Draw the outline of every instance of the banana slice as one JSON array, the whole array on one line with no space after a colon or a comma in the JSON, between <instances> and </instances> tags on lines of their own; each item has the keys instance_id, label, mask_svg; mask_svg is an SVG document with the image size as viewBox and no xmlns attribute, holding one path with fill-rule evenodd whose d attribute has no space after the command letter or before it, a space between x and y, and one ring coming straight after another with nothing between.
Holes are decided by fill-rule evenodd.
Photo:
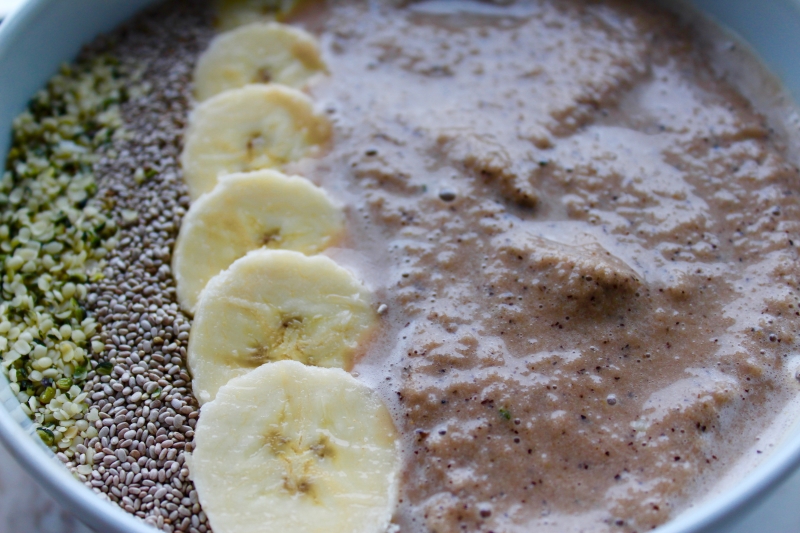
<instances>
[{"instance_id":1,"label":"banana slice","mask_svg":"<svg viewBox=\"0 0 800 533\"><path fill-rule=\"evenodd\" d=\"M188 464L202 507L216 533L384 533L388 527L397 498L399 459L396 431L387 409L370 389L342 370L309 367L293 361L283 361L261 367L221 388L215 400L203 406L194 439L195 449Z\"/></svg>"},{"instance_id":2,"label":"banana slice","mask_svg":"<svg viewBox=\"0 0 800 533\"><path fill-rule=\"evenodd\" d=\"M184 310L193 314L199 294L211 278L251 251L260 248L295 250L307 254L315 254L334 244L341 238L344 228L343 214L332 202L324 191L299 175L290 177L271 169L222 176L216 187L193 203L183 221L173 254L173 272L176 280L178 301Z\"/></svg>"},{"instance_id":3,"label":"banana slice","mask_svg":"<svg viewBox=\"0 0 800 533\"><path fill-rule=\"evenodd\" d=\"M283 20L291 16L293 12L303 4L304 0L217 0L215 4L218 30L227 31L243 25L255 22L262 22L274 20Z\"/></svg>"},{"instance_id":4,"label":"banana slice","mask_svg":"<svg viewBox=\"0 0 800 533\"><path fill-rule=\"evenodd\" d=\"M304 31L282 24L272 22L250 24L216 37L199 59L194 73L195 95L198 101L203 101L221 92L253 83L275 83L300 88L315 74L325 69L315 38Z\"/></svg>"},{"instance_id":5,"label":"banana slice","mask_svg":"<svg viewBox=\"0 0 800 533\"><path fill-rule=\"evenodd\" d=\"M315 148L327 141L330 135L330 125L325 117L314 112L311 100L300 91L278 85L248 85L221 93L202 103L193 111L185 137L185 145L181 158L185 179L193 200L212 189L220 175L266 168L277 168L288 162L313 154Z\"/></svg>"},{"instance_id":6,"label":"banana slice","mask_svg":"<svg viewBox=\"0 0 800 533\"><path fill-rule=\"evenodd\" d=\"M325 256L307 256L295 251L261 249L252 252L234 262L229 269L212 278L201 294L189 338L187 361L193 376L194 393L201 404L214 398L218 389L234 377L244 374L265 363L289 359L316 366L350 369L360 344L376 324L377 316L370 304L371 295L349 272Z\"/></svg>"}]
</instances>

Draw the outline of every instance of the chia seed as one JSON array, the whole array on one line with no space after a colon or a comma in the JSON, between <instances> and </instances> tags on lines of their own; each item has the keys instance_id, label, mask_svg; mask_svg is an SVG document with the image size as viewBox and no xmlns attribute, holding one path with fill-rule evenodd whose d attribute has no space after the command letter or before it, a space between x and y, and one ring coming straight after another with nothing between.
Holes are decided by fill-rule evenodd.
<instances>
[{"instance_id":1,"label":"chia seed","mask_svg":"<svg viewBox=\"0 0 800 533\"><path fill-rule=\"evenodd\" d=\"M214 35L210 6L188 0L177 0L145 13L107 37L100 38L82 52L86 57L102 53L147 66L141 78L149 87L147 94L123 104L121 111L128 137L115 142L94 167L98 187L97 196L105 201L119 223L118 246L109 253L103 279L87 285L86 308L99 322L102 348L91 363L85 385L90 407L98 409L98 419L92 422L99 434L79 445L79 453L64 462L88 487L141 519L165 531L210 532L185 462L184 453L191 451L199 407L191 392L191 382L185 360L190 320L178 309L170 266L172 248L189 201L179 162L183 132L191 105L191 76L195 60Z\"/></svg>"},{"instance_id":2,"label":"chia seed","mask_svg":"<svg viewBox=\"0 0 800 533\"><path fill-rule=\"evenodd\" d=\"M457 196L455 191L450 190L448 189L444 189L439 192L439 198L443 201L447 202L451 202L455 200Z\"/></svg>"}]
</instances>

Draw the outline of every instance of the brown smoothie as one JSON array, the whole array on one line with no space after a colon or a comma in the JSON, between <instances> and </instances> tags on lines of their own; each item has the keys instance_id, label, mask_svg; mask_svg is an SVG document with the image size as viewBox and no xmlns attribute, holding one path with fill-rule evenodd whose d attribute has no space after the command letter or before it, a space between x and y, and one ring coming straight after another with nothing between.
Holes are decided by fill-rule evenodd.
<instances>
[{"instance_id":1,"label":"brown smoothie","mask_svg":"<svg viewBox=\"0 0 800 533\"><path fill-rule=\"evenodd\" d=\"M288 168L320 184L347 206L350 237L344 248L329 253L363 277L387 307L382 331L355 370L383 393L405 438L405 466L397 523L402 531L585 532L650 530L683 510L747 453L756 460L755 440L798 389L791 361L798 324L798 169L786 159L784 143L760 112L715 70L695 31L672 14L647 2L516 1L512 2L331 2L308 9L294 21L319 34L331 73L309 91L331 118L335 132L328 154Z\"/></svg>"}]
</instances>

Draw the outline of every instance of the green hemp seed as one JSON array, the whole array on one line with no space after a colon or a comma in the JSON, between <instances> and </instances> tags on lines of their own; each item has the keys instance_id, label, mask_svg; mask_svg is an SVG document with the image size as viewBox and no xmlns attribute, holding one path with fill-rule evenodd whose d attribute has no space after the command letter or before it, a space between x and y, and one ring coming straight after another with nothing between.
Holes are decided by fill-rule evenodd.
<instances>
[{"instance_id":1,"label":"green hemp seed","mask_svg":"<svg viewBox=\"0 0 800 533\"><path fill-rule=\"evenodd\" d=\"M109 217L102 201L94 197L97 191L93 167L102 149L124 134L119 106L129 98L135 73L106 55L63 68L31 101L27 109L13 123L13 139L0 184L0 253L2 302L0 308L0 365L24 411L38 427L37 435L55 451L72 456L76 442L95 436L98 430L83 419L97 419L97 412L90 413L83 388L95 342L99 341L98 325L83 307L87 282L102 279L105 255L117 245L117 222Z\"/></svg>"}]
</instances>

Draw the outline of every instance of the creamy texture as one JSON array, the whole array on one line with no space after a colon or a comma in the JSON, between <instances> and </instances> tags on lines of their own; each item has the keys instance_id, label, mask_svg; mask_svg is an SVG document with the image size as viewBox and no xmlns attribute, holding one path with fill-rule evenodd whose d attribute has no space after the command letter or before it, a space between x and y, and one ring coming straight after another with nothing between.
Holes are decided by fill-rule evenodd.
<instances>
[{"instance_id":1,"label":"creamy texture","mask_svg":"<svg viewBox=\"0 0 800 533\"><path fill-rule=\"evenodd\" d=\"M396 520L403 531L645 531L676 515L752 448L771 418L798 390L793 360L798 322L798 174L769 125L732 86L715 74L702 49L677 17L646 3L543 0L502 5L472 2L427 2L393 6L383 2L333 2L304 11L294 20L320 36L330 74L309 89L333 122L334 137L327 155L288 168L319 183L348 207L349 242L330 254L362 275L387 307L381 337L371 345L355 370L385 394L406 444L403 484Z\"/></svg>"}]
</instances>

